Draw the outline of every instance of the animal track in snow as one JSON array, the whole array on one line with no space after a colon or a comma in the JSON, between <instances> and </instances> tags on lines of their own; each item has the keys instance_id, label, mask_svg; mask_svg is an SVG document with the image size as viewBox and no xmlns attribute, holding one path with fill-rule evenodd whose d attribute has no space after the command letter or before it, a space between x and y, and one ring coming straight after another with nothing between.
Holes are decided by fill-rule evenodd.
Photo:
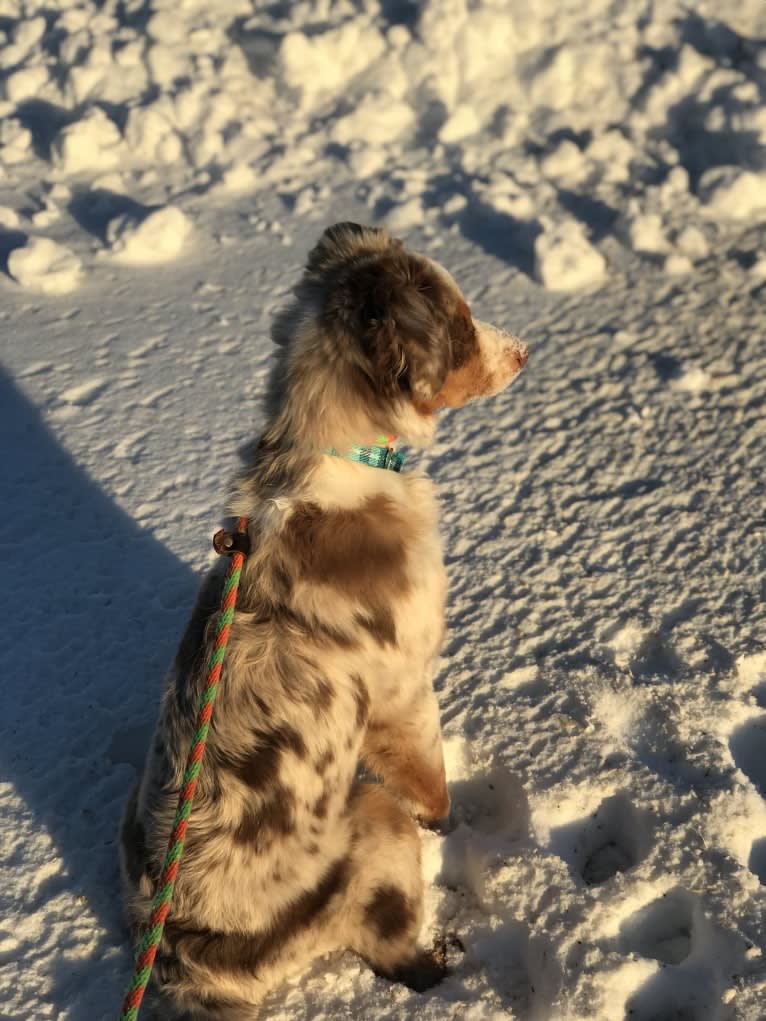
<instances>
[{"instance_id":1,"label":"animal track in snow","mask_svg":"<svg viewBox=\"0 0 766 1021\"><path fill-rule=\"evenodd\" d=\"M676 787L684 789L709 786L717 767L706 752L704 744L688 733L680 734L678 725L683 723L683 711L677 700L671 692L663 692L654 697L635 727L635 735L632 742L638 759L659 776Z\"/></svg>"},{"instance_id":2,"label":"animal track in snow","mask_svg":"<svg viewBox=\"0 0 766 1021\"><path fill-rule=\"evenodd\" d=\"M638 811L625 794L619 793L604 800L589 818L576 821L551 830L550 843L556 854L571 865L588 885L599 885L611 879L619 872L625 872L639 863L647 854L650 838L650 830L645 813Z\"/></svg>"},{"instance_id":3,"label":"animal track in snow","mask_svg":"<svg viewBox=\"0 0 766 1021\"><path fill-rule=\"evenodd\" d=\"M487 864L490 857L500 849L504 852L507 846L525 838L529 831L530 812L527 796L519 779L509 770L500 764L484 773L449 782L452 805L450 816L451 831L443 841L441 852L440 882L449 888L470 890L480 904L484 902ZM464 776L466 764L464 760L462 769L458 769Z\"/></svg>"},{"instance_id":4,"label":"animal track in snow","mask_svg":"<svg viewBox=\"0 0 766 1021\"><path fill-rule=\"evenodd\" d=\"M757 876L762 885L766 885L766 837L753 842L748 862L748 866L751 872Z\"/></svg>"},{"instance_id":5,"label":"animal track in snow","mask_svg":"<svg viewBox=\"0 0 766 1021\"><path fill-rule=\"evenodd\" d=\"M634 678L647 681L659 679L668 680L677 677L684 669L684 662L677 654L668 638L656 630L648 633L635 651L630 660L629 669Z\"/></svg>"},{"instance_id":6,"label":"animal track in snow","mask_svg":"<svg viewBox=\"0 0 766 1021\"><path fill-rule=\"evenodd\" d=\"M684 961L690 954L695 933L695 898L685 890L678 888L670 891L637 912L622 925L620 940L623 951L637 954L642 957L657 960L664 964L677 965Z\"/></svg>"},{"instance_id":7,"label":"animal track in snow","mask_svg":"<svg viewBox=\"0 0 766 1021\"><path fill-rule=\"evenodd\" d=\"M733 1017L730 1013L721 1014L722 993L732 976L740 975L745 965L748 943L740 934L720 927L705 914L703 899L677 885L627 918L620 927L619 943L621 951L659 962L661 966L634 993L626 1004L625 1021L709 1021L714 1018Z\"/></svg>"},{"instance_id":8,"label":"animal track in snow","mask_svg":"<svg viewBox=\"0 0 766 1021\"><path fill-rule=\"evenodd\" d=\"M669 637L660 629L646 630L637 623L628 623L607 633L606 637L612 657L617 667L630 673L636 681L647 682L673 679L683 672L686 664L677 653Z\"/></svg>"},{"instance_id":9,"label":"animal track in snow","mask_svg":"<svg viewBox=\"0 0 766 1021\"><path fill-rule=\"evenodd\" d=\"M515 775L503 766L496 766L486 774L458 781L450 785L452 804L451 819L456 824L464 823L473 830L485 834L503 833L511 840L523 838L528 833L529 815L528 800L521 783Z\"/></svg>"},{"instance_id":10,"label":"animal track in snow","mask_svg":"<svg viewBox=\"0 0 766 1021\"><path fill-rule=\"evenodd\" d=\"M746 721L732 733L729 744L732 756L736 764L749 778L762 796L766 797L766 714Z\"/></svg>"},{"instance_id":11,"label":"animal track in snow","mask_svg":"<svg viewBox=\"0 0 766 1021\"><path fill-rule=\"evenodd\" d=\"M658 981L653 981L648 984L648 988L629 1001L624 1017L626 1021L708 1021L713 1016L706 1010L700 1014L694 1007L667 1002L673 996L665 976L661 975Z\"/></svg>"},{"instance_id":12,"label":"animal track in snow","mask_svg":"<svg viewBox=\"0 0 766 1021\"><path fill-rule=\"evenodd\" d=\"M489 979L499 995L513 1010L513 1017L523 1018L527 1021L542 1021L550 1016L550 1008L559 990L561 982L561 971L551 947L539 937L532 935L525 924L516 920L507 920L496 926L480 930L466 946L468 959L478 959L486 970Z\"/></svg>"}]
</instances>

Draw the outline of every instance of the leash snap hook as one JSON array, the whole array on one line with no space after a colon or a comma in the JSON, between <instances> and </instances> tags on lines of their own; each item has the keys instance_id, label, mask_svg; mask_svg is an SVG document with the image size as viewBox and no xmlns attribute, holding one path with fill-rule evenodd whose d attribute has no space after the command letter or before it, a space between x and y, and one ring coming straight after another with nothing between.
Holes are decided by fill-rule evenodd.
<instances>
[{"instance_id":1,"label":"leash snap hook","mask_svg":"<svg viewBox=\"0 0 766 1021\"><path fill-rule=\"evenodd\" d=\"M229 532L224 529L220 529L215 534L212 541L215 552L222 556L232 555L237 552L247 557L250 551L250 542L248 533L245 531Z\"/></svg>"}]
</instances>

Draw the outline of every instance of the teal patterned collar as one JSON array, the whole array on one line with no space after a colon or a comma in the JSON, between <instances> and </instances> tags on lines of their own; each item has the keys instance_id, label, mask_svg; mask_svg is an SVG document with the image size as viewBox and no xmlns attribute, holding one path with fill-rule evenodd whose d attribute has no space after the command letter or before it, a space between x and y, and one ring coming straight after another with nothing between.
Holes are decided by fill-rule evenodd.
<instances>
[{"instance_id":1,"label":"teal patterned collar","mask_svg":"<svg viewBox=\"0 0 766 1021\"><path fill-rule=\"evenodd\" d=\"M330 455L373 467L400 472L406 457L406 449L397 449L391 444L395 441L395 437L379 437L385 443L365 446L355 444L347 451L343 453L334 448L327 448L325 452Z\"/></svg>"}]
</instances>

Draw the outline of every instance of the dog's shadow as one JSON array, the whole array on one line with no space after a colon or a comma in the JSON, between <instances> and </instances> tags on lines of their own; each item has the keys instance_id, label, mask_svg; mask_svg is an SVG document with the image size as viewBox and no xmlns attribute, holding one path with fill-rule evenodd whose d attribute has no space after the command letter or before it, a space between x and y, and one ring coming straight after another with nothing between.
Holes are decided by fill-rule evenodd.
<instances>
[{"instance_id":1,"label":"dog's shadow","mask_svg":"<svg viewBox=\"0 0 766 1021\"><path fill-rule=\"evenodd\" d=\"M95 1018L94 1005L114 1003L115 1014L132 961L119 904L116 834L121 808L142 753L140 733L147 732L159 704L162 678L197 588L196 575L109 499L56 441L33 406L7 376L0 372L0 457L4 476L0 530L3 567L0 600L5 629L4 669L0 709L3 722L0 749L0 774L13 790L3 798L7 813L4 829L13 835L12 815L19 817L8 857L45 872L42 884L32 875L17 883L9 914L0 923L0 932L18 933L25 915L42 914L43 932L28 946L16 935L18 961L49 943L47 967L52 983L52 1003L69 1008L74 1016ZM68 939L56 939L58 909L47 918L46 904L55 900L74 916L73 893L81 905L74 928L94 926L87 957L67 957ZM34 850L24 850L24 833L40 834ZM27 1010L8 1018L30 1016Z\"/></svg>"}]
</instances>

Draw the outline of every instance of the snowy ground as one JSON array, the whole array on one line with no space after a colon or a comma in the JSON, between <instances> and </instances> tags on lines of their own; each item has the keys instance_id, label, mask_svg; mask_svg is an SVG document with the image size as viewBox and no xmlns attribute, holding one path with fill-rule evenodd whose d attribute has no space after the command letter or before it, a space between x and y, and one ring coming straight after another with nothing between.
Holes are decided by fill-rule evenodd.
<instances>
[{"instance_id":1,"label":"snowy ground","mask_svg":"<svg viewBox=\"0 0 766 1021\"><path fill-rule=\"evenodd\" d=\"M0 611L7 624L0 738L0 1014L7 1021L115 1019L131 962L117 899L115 828L156 708L159 685L210 550L239 446L257 430L259 394L269 361L268 326L321 227L339 217L384 223L451 269L478 315L522 334L534 349L526 373L506 395L446 416L438 445L410 462L432 474L442 494L451 589L449 634L439 683L456 826L447 837L425 834L429 929L453 937L454 975L423 998L378 980L351 956L326 962L272 998L263 1016L288 1021L347 1018L560 1021L759 1021L766 1016L766 341L766 3L674 3L463 0L273 3L239 0L0 0L0 463L3 468Z\"/></svg>"}]
</instances>

